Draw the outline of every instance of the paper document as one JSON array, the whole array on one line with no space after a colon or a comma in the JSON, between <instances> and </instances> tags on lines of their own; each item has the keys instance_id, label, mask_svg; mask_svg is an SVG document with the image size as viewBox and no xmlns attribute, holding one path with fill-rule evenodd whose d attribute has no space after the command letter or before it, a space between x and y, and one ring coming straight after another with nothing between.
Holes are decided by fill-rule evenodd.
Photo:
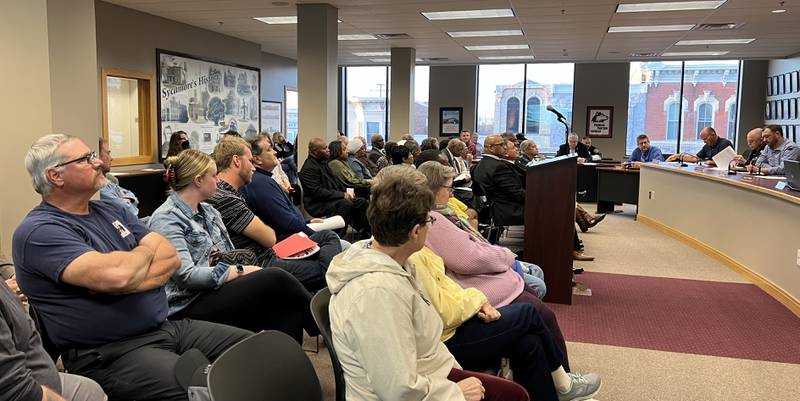
<instances>
[{"instance_id":1,"label":"paper document","mask_svg":"<svg viewBox=\"0 0 800 401\"><path fill-rule=\"evenodd\" d=\"M736 157L736 153L730 145L718 153L712 158L717 167L719 167L727 169L732 160Z\"/></svg>"},{"instance_id":2,"label":"paper document","mask_svg":"<svg viewBox=\"0 0 800 401\"><path fill-rule=\"evenodd\" d=\"M334 230L342 228L346 225L342 217L338 215L330 217L326 218L323 222L319 223L308 223L307 226L313 230L317 232L323 230Z\"/></svg>"},{"instance_id":3,"label":"paper document","mask_svg":"<svg viewBox=\"0 0 800 401\"><path fill-rule=\"evenodd\" d=\"M453 178L453 181L456 182L463 181L467 181L471 179L469 172L464 172Z\"/></svg>"}]
</instances>

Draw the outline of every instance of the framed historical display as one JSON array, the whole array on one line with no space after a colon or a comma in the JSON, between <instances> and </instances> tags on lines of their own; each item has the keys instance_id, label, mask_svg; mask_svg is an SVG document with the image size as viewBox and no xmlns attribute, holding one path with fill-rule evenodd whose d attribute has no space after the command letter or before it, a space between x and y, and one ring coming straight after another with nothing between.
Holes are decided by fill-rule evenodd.
<instances>
[{"instance_id":1,"label":"framed historical display","mask_svg":"<svg viewBox=\"0 0 800 401\"><path fill-rule=\"evenodd\" d=\"M440 107L439 111L440 123L440 135L459 135L463 127L463 107Z\"/></svg>"},{"instance_id":2,"label":"framed historical display","mask_svg":"<svg viewBox=\"0 0 800 401\"><path fill-rule=\"evenodd\" d=\"M593 138L612 138L613 132L613 106L588 106L587 109L586 134Z\"/></svg>"},{"instance_id":3,"label":"framed historical display","mask_svg":"<svg viewBox=\"0 0 800 401\"><path fill-rule=\"evenodd\" d=\"M261 132L265 131L271 134L275 132L283 132L283 119L282 102L268 101L261 101Z\"/></svg>"},{"instance_id":4,"label":"framed historical display","mask_svg":"<svg viewBox=\"0 0 800 401\"><path fill-rule=\"evenodd\" d=\"M192 148L211 153L218 140L228 131L236 131L244 138L254 138L261 130L260 70L257 68L179 53L156 48L158 108L159 112L158 127L159 157L163 158L166 154L171 134L177 131L183 131L187 133Z\"/></svg>"}]
</instances>

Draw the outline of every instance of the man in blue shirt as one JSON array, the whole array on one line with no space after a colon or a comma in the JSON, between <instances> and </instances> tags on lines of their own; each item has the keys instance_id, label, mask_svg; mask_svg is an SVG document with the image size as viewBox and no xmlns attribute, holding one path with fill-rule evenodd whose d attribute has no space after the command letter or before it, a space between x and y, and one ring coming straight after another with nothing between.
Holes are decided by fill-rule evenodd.
<instances>
[{"instance_id":1,"label":"man in blue shirt","mask_svg":"<svg viewBox=\"0 0 800 401\"><path fill-rule=\"evenodd\" d=\"M661 150L657 147L651 146L648 135L642 134L637 137L637 148L634 149L629 159L630 162L642 162L663 161L664 159Z\"/></svg>"},{"instance_id":2,"label":"man in blue shirt","mask_svg":"<svg viewBox=\"0 0 800 401\"><path fill-rule=\"evenodd\" d=\"M683 157L683 161L692 163L700 161L704 161L709 165L713 166L715 164L712 158L727 147L733 148L733 144L728 139L719 137L716 132L712 127L705 127L700 133L700 138L705 144L696 155L688 155L674 154L667 158L667 162L677 161Z\"/></svg>"},{"instance_id":3,"label":"man in blue shirt","mask_svg":"<svg viewBox=\"0 0 800 401\"><path fill-rule=\"evenodd\" d=\"M112 399L131 400L188 400L187 391L176 382L174 369L180 353L195 347L212 361L227 348L251 334L247 331L200 321L168 321L166 296L163 286L180 264L175 248L162 236L147 229L133 214L111 201L91 201L92 196L106 184L100 161L87 145L78 138L62 135L48 135L34 142L25 159L26 168L33 180L34 189L42 195L42 203L33 209L16 229L13 236L13 256L16 267L18 284L38 312L48 337L60 352L65 366L70 372L88 377L98 382Z\"/></svg>"}]
</instances>

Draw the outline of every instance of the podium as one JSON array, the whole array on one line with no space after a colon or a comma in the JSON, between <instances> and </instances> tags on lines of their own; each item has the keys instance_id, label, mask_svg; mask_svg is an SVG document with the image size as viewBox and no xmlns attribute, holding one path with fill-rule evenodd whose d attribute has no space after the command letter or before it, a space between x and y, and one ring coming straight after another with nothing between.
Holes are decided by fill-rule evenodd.
<instances>
[{"instance_id":1,"label":"podium","mask_svg":"<svg viewBox=\"0 0 800 401\"><path fill-rule=\"evenodd\" d=\"M524 219L525 224L523 260L536 264L543 269L547 291L544 301L571 305L572 295L573 240L575 228L575 205L577 173L577 156L562 156L543 161L527 168L526 175L526 191Z\"/></svg>"}]
</instances>

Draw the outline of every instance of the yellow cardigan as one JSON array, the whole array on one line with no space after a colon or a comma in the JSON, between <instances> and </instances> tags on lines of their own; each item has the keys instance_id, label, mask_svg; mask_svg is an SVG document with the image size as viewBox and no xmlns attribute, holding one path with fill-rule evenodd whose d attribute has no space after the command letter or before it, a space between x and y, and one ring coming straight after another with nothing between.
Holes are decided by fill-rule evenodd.
<instances>
[{"instance_id":1,"label":"yellow cardigan","mask_svg":"<svg viewBox=\"0 0 800 401\"><path fill-rule=\"evenodd\" d=\"M488 302L487 298L480 290L473 288L463 289L455 282L445 275L445 267L442 259L426 246L414 254L408 259L415 265L419 282L421 283L429 299L443 321L443 331L441 339L444 342L451 338L462 323L473 317L484 304Z\"/></svg>"},{"instance_id":2,"label":"yellow cardigan","mask_svg":"<svg viewBox=\"0 0 800 401\"><path fill-rule=\"evenodd\" d=\"M457 216L465 220L469 218L466 212L468 208L467 205L460 201L456 198L451 196L448 201L447 205L452 209L453 209Z\"/></svg>"}]
</instances>

